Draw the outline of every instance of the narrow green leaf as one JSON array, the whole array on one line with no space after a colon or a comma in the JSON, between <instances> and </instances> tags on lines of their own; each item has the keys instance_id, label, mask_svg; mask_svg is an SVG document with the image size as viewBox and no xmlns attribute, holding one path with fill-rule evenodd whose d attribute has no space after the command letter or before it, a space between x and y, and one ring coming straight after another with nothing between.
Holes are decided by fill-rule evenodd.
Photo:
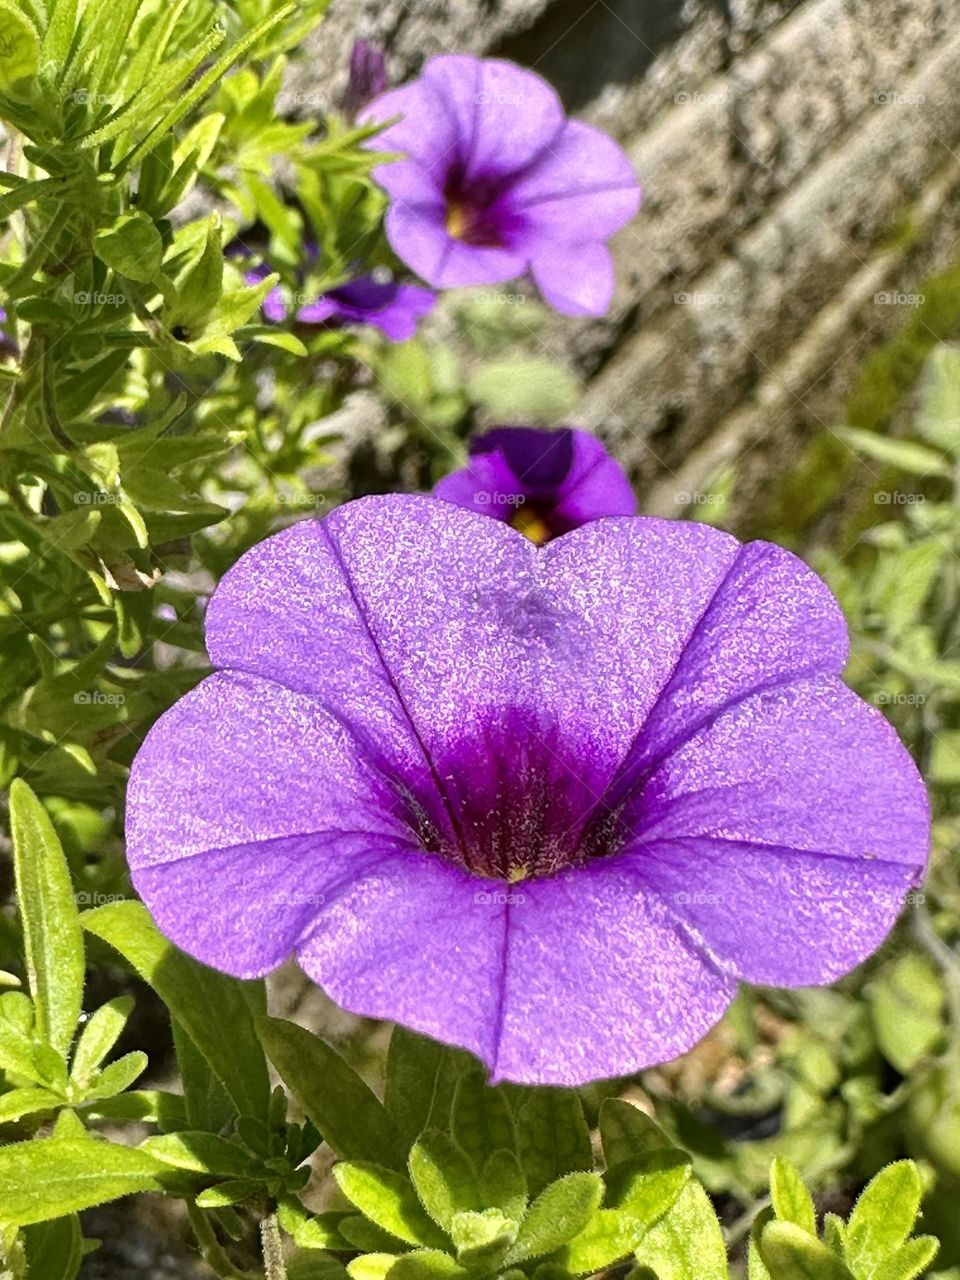
<instances>
[{"instance_id":1,"label":"narrow green leaf","mask_svg":"<svg viewBox=\"0 0 960 1280\"><path fill-rule=\"evenodd\" d=\"M500 1149L517 1151L517 1136L512 1113L503 1090L488 1085L483 1070L471 1069L460 1076L455 1089L452 1116L453 1138L472 1162L475 1169L481 1168L488 1153Z\"/></svg>"},{"instance_id":2,"label":"narrow green leaf","mask_svg":"<svg viewBox=\"0 0 960 1280\"><path fill-rule=\"evenodd\" d=\"M771 1167L770 1180L771 1198L776 1215L781 1220L793 1223L815 1237L817 1228L815 1207L812 1198L796 1168L788 1160L776 1156Z\"/></svg>"},{"instance_id":3,"label":"narrow green leaf","mask_svg":"<svg viewBox=\"0 0 960 1280\"><path fill-rule=\"evenodd\" d=\"M447 1240L424 1210L411 1183L399 1173L370 1162L344 1162L336 1165L333 1171L335 1180L346 1197L372 1222L399 1239L414 1245L443 1248Z\"/></svg>"},{"instance_id":4,"label":"narrow green leaf","mask_svg":"<svg viewBox=\"0 0 960 1280\"><path fill-rule=\"evenodd\" d=\"M0 996L0 1069L34 1080L40 1080L40 1072L36 1057L32 1036L34 1020L32 1003L27 995L21 992L7 992Z\"/></svg>"},{"instance_id":5,"label":"narrow green leaf","mask_svg":"<svg viewBox=\"0 0 960 1280\"><path fill-rule=\"evenodd\" d=\"M953 345L941 344L933 349L927 360L921 382L920 408L917 417L917 429L926 440L939 448L948 450L956 456L960 454L960 349Z\"/></svg>"},{"instance_id":6,"label":"narrow green leaf","mask_svg":"<svg viewBox=\"0 0 960 1280\"><path fill-rule=\"evenodd\" d=\"M177 1020L172 1018L173 1039L177 1063L183 1088L184 1102L188 1123L182 1127L218 1134L231 1120L235 1113L235 1106L209 1062Z\"/></svg>"},{"instance_id":7,"label":"narrow green leaf","mask_svg":"<svg viewBox=\"0 0 960 1280\"><path fill-rule=\"evenodd\" d=\"M143 1074L148 1065L147 1055L141 1051L133 1051L114 1061L102 1070L85 1093L85 1100L92 1100L114 1096L121 1093Z\"/></svg>"},{"instance_id":8,"label":"narrow green leaf","mask_svg":"<svg viewBox=\"0 0 960 1280\"><path fill-rule=\"evenodd\" d=\"M117 950L158 994L206 1060L241 1114L264 1115L269 1107L270 1087L265 1058L255 1032L252 1012L242 983L199 964L174 948L155 928L145 907L136 901L110 903L82 915L82 926Z\"/></svg>"},{"instance_id":9,"label":"narrow green leaf","mask_svg":"<svg viewBox=\"0 0 960 1280\"><path fill-rule=\"evenodd\" d=\"M893 466L909 473L923 477L932 476L950 477L950 468L941 454L923 445L910 441L895 439L870 431L854 428L841 427L836 430L836 434L855 450L880 463Z\"/></svg>"},{"instance_id":10,"label":"narrow green leaf","mask_svg":"<svg viewBox=\"0 0 960 1280\"><path fill-rule=\"evenodd\" d=\"M411 1149L408 1166L417 1195L432 1219L448 1232L455 1214L481 1208L476 1181L471 1165L463 1153L447 1135L438 1130L425 1131Z\"/></svg>"},{"instance_id":11,"label":"narrow green leaf","mask_svg":"<svg viewBox=\"0 0 960 1280\"><path fill-rule=\"evenodd\" d=\"M844 1264L827 1246L793 1223L774 1221L765 1226L759 1241L759 1250L765 1266L776 1280L856 1280Z\"/></svg>"},{"instance_id":12,"label":"narrow green leaf","mask_svg":"<svg viewBox=\"0 0 960 1280\"><path fill-rule=\"evenodd\" d=\"M23 82L32 79L37 72L39 53L39 39L37 30L26 14L8 0L1 0L0 5L0 22L3 32L3 40L0 44L0 89L5 93L10 92Z\"/></svg>"},{"instance_id":13,"label":"narrow green leaf","mask_svg":"<svg viewBox=\"0 0 960 1280\"><path fill-rule=\"evenodd\" d=\"M346 1269L352 1280L384 1280L395 1264L402 1260L399 1255L390 1253L370 1253L353 1259L347 1264ZM419 1276L408 1276L408 1280L420 1280ZM422 1280L428 1280L425 1275Z\"/></svg>"},{"instance_id":14,"label":"narrow green leaf","mask_svg":"<svg viewBox=\"0 0 960 1280\"><path fill-rule=\"evenodd\" d=\"M250 1179L236 1179L222 1182L201 1192L196 1198L198 1208L210 1210L228 1207L245 1201L260 1193L262 1189L259 1183Z\"/></svg>"},{"instance_id":15,"label":"narrow green leaf","mask_svg":"<svg viewBox=\"0 0 960 1280\"><path fill-rule=\"evenodd\" d=\"M392 1119L367 1085L336 1051L308 1031L282 1019L264 1018L257 1021L257 1029L265 1049L284 1082L297 1098L309 1118L337 1154L345 1159L372 1160L394 1169L404 1169L406 1162L404 1148Z\"/></svg>"},{"instance_id":16,"label":"narrow green leaf","mask_svg":"<svg viewBox=\"0 0 960 1280\"><path fill-rule=\"evenodd\" d=\"M25 782L16 778L10 787L10 817L13 840L16 891L23 924L25 954L29 984L33 995L38 1035L65 1057L81 1014L85 964L82 932L68 866L56 833L44 807Z\"/></svg>"},{"instance_id":17,"label":"narrow green leaf","mask_svg":"<svg viewBox=\"0 0 960 1280\"><path fill-rule=\"evenodd\" d=\"M24 1087L14 1089L0 1095L0 1124L12 1123L28 1115L50 1110L54 1110L63 1105L63 1098L56 1093L42 1088Z\"/></svg>"},{"instance_id":18,"label":"narrow green leaf","mask_svg":"<svg viewBox=\"0 0 960 1280\"><path fill-rule=\"evenodd\" d=\"M119 1038L134 1007L134 999L128 996L119 996L110 1000L94 1012L84 1025L74 1052L70 1077L79 1082L86 1082L111 1051Z\"/></svg>"},{"instance_id":19,"label":"narrow green leaf","mask_svg":"<svg viewBox=\"0 0 960 1280\"><path fill-rule=\"evenodd\" d=\"M55 0L51 20L43 37L40 52L40 65L41 73L46 72L51 66L59 72L64 68L76 28L77 20L78 0Z\"/></svg>"},{"instance_id":20,"label":"narrow green leaf","mask_svg":"<svg viewBox=\"0 0 960 1280\"><path fill-rule=\"evenodd\" d=\"M875 1176L861 1194L848 1220L846 1240L848 1261L855 1272L868 1272L878 1267L885 1258L899 1248L911 1233L919 1211L922 1194L922 1184L918 1168L912 1161L904 1160L888 1166Z\"/></svg>"},{"instance_id":21,"label":"narrow green leaf","mask_svg":"<svg viewBox=\"0 0 960 1280\"><path fill-rule=\"evenodd\" d=\"M508 1266L553 1253L579 1235L587 1226L598 1210L604 1195L604 1183L598 1174L578 1172L566 1175L546 1188L532 1204L521 1225L516 1242L507 1255L505 1261Z\"/></svg>"},{"instance_id":22,"label":"narrow green leaf","mask_svg":"<svg viewBox=\"0 0 960 1280\"><path fill-rule=\"evenodd\" d=\"M94 252L100 260L120 275L141 283L149 283L157 278L161 271L163 251L163 243L159 232L150 218L138 212L123 215L111 226L98 231L94 240Z\"/></svg>"},{"instance_id":23,"label":"narrow green leaf","mask_svg":"<svg viewBox=\"0 0 960 1280\"><path fill-rule=\"evenodd\" d=\"M169 1133L150 1138L141 1144L141 1149L157 1159L176 1168L199 1173L210 1173L226 1177L240 1177L249 1171L250 1157L241 1148L225 1139L209 1133L188 1131L177 1133Z\"/></svg>"},{"instance_id":24,"label":"narrow green leaf","mask_svg":"<svg viewBox=\"0 0 960 1280\"><path fill-rule=\"evenodd\" d=\"M461 1280L471 1274L447 1254L436 1250L418 1250L401 1256L389 1270L390 1280ZM354 1280L374 1280L366 1274L356 1274L351 1271Z\"/></svg>"},{"instance_id":25,"label":"narrow green leaf","mask_svg":"<svg viewBox=\"0 0 960 1280\"><path fill-rule=\"evenodd\" d=\"M727 1256L722 1231L709 1198L700 1183L691 1179L684 1186L675 1204L643 1237L636 1252L637 1262L653 1269L659 1280L728 1280Z\"/></svg>"},{"instance_id":26,"label":"narrow green leaf","mask_svg":"<svg viewBox=\"0 0 960 1280\"><path fill-rule=\"evenodd\" d=\"M137 1192L162 1190L163 1165L145 1152L92 1138L54 1138L27 1141L0 1148L0 1202L2 1219L23 1226L50 1220Z\"/></svg>"}]
</instances>

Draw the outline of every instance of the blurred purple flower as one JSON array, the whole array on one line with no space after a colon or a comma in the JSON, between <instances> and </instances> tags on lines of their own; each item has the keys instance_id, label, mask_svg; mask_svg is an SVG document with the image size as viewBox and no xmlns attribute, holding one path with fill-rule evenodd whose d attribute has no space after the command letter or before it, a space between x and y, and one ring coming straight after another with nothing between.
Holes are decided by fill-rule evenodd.
<instances>
[{"instance_id":1,"label":"blurred purple flower","mask_svg":"<svg viewBox=\"0 0 960 1280\"><path fill-rule=\"evenodd\" d=\"M389 86L384 55L378 48L363 40L356 40L352 48L348 85L342 100L342 108L346 116L353 119L374 99L386 91Z\"/></svg>"},{"instance_id":2,"label":"blurred purple flower","mask_svg":"<svg viewBox=\"0 0 960 1280\"><path fill-rule=\"evenodd\" d=\"M434 488L435 497L508 523L539 545L600 517L634 515L638 504L625 472L598 440L587 432L573 428L545 429L525 427L499 427L487 432L471 441L469 466L444 477Z\"/></svg>"},{"instance_id":3,"label":"blurred purple flower","mask_svg":"<svg viewBox=\"0 0 960 1280\"><path fill-rule=\"evenodd\" d=\"M366 142L371 149L404 153L405 158L376 167L374 177L392 198L386 219L387 236L396 254L434 288L497 284L531 272L547 303L566 314L602 315L608 310L614 292L614 269L605 241L637 212L641 196L639 183L622 149L606 134L585 124L567 120L555 91L540 77L509 62L458 55L430 58L420 79L377 98L362 115L363 124L402 118Z\"/></svg>"},{"instance_id":4,"label":"blurred purple flower","mask_svg":"<svg viewBox=\"0 0 960 1280\"><path fill-rule=\"evenodd\" d=\"M1 327L7 322L7 314L4 308L0 307L0 358L8 356L17 356L19 353L19 349L16 343L11 336Z\"/></svg>"},{"instance_id":5,"label":"blurred purple flower","mask_svg":"<svg viewBox=\"0 0 960 1280\"><path fill-rule=\"evenodd\" d=\"M297 523L248 551L220 583L207 612L207 645L216 671L160 718L134 761L127 805L128 850L133 881L164 933L198 960L243 978L267 973L291 955L342 1007L366 1016L391 1019L479 1055L500 1079L570 1085L628 1073L683 1053L719 1019L742 981L793 986L832 982L880 945L924 868L929 831L927 801L916 768L885 719L841 683L848 645L842 614L823 582L789 552L694 523L637 517L596 521L540 549L507 526L432 498L394 495L350 502L324 519Z\"/></svg>"},{"instance_id":6,"label":"blurred purple flower","mask_svg":"<svg viewBox=\"0 0 960 1280\"><path fill-rule=\"evenodd\" d=\"M366 274L317 296L315 300L299 307L295 313L295 321L307 325L368 325L378 328L390 341L399 342L415 337L420 320L433 309L437 298L432 291L421 287L393 282L381 282ZM287 319L289 313L283 290L277 285L267 295L262 305L263 316L271 323L280 323ZM265 262L246 273L247 283L258 283L271 273L271 268Z\"/></svg>"}]
</instances>

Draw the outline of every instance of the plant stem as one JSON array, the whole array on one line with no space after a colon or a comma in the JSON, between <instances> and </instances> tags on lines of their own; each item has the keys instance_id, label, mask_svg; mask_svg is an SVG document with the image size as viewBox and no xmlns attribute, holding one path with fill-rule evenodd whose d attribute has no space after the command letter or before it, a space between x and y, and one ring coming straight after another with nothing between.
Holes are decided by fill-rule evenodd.
<instances>
[{"instance_id":1,"label":"plant stem","mask_svg":"<svg viewBox=\"0 0 960 1280\"><path fill-rule=\"evenodd\" d=\"M276 1214L272 1214L262 1220L260 1225L266 1280L287 1280L287 1273L283 1258L281 1240Z\"/></svg>"}]
</instances>

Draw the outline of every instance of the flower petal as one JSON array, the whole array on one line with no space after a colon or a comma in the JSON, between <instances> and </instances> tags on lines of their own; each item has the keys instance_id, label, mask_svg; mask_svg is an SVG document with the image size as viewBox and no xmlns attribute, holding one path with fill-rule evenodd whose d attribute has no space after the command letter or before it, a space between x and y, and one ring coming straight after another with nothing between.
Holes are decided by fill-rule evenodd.
<instances>
[{"instance_id":1,"label":"flower petal","mask_svg":"<svg viewBox=\"0 0 960 1280\"><path fill-rule=\"evenodd\" d=\"M387 860L344 893L326 909L297 952L300 965L339 1005L356 1014L397 1021L422 1033L463 1047L490 1063L494 1044L503 935L501 910L476 900L492 886L434 857L413 854Z\"/></svg>"},{"instance_id":2,"label":"flower petal","mask_svg":"<svg viewBox=\"0 0 960 1280\"><path fill-rule=\"evenodd\" d=\"M616 232L635 215L640 205L642 192L633 168L620 145L602 131L577 121L570 121L530 170L511 186L510 200L513 208L523 212L526 224L547 238L573 243L602 240Z\"/></svg>"},{"instance_id":3,"label":"flower petal","mask_svg":"<svg viewBox=\"0 0 960 1280\"><path fill-rule=\"evenodd\" d=\"M364 126L396 120L364 143L368 148L377 152L398 152L416 162L421 171L438 190L442 189L445 173L459 153L461 134L457 121L434 86L422 78L412 83L388 92L376 99L362 112L359 123ZM409 161L398 161L376 167L374 177L385 185L385 176L409 166Z\"/></svg>"},{"instance_id":4,"label":"flower petal","mask_svg":"<svg viewBox=\"0 0 960 1280\"><path fill-rule=\"evenodd\" d=\"M687 1051L717 1022L736 992L736 980L722 974L690 944L656 895L626 884L613 859L551 878L512 886L521 902L505 908L505 943L502 964L502 1000L493 1067L496 1078L531 1083L577 1086L599 1078L629 1074Z\"/></svg>"},{"instance_id":5,"label":"flower petal","mask_svg":"<svg viewBox=\"0 0 960 1280\"><path fill-rule=\"evenodd\" d=\"M617 861L655 891L689 934L723 970L754 983L795 986L830 983L849 971L881 944L902 910L905 895L917 877L912 864L883 861L869 862L814 852L708 837L693 837L647 843Z\"/></svg>"},{"instance_id":6,"label":"flower petal","mask_svg":"<svg viewBox=\"0 0 960 1280\"><path fill-rule=\"evenodd\" d=\"M432 58L424 67L424 77L437 91L456 120L464 143L461 160L466 178L483 180L495 176L505 176L525 168L551 145L564 128L565 117L562 105L554 89L540 76L513 63L496 59L480 59L467 55L447 55Z\"/></svg>"},{"instance_id":7,"label":"flower petal","mask_svg":"<svg viewBox=\"0 0 960 1280\"><path fill-rule=\"evenodd\" d=\"M597 243L571 245L563 243L549 243L535 246L532 261L532 274L546 302L562 314L600 316L606 314L613 299L615 288L614 262L605 244Z\"/></svg>"},{"instance_id":8,"label":"flower petal","mask_svg":"<svg viewBox=\"0 0 960 1280\"><path fill-rule=\"evenodd\" d=\"M351 880L365 865L411 840L397 813L397 797L345 728L314 700L254 676L216 672L177 703L154 725L134 762L127 798L127 855L134 884L165 933L192 956L240 977L262 974L282 962L329 893L345 879Z\"/></svg>"},{"instance_id":9,"label":"flower petal","mask_svg":"<svg viewBox=\"0 0 960 1280\"><path fill-rule=\"evenodd\" d=\"M669 755L625 807L622 822L648 845L662 838L711 837L794 849L868 863L890 861L912 867L917 878L925 864L929 840L929 812L924 786L912 759L880 712L861 700L835 676L817 675L785 685L776 685L732 705Z\"/></svg>"}]
</instances>

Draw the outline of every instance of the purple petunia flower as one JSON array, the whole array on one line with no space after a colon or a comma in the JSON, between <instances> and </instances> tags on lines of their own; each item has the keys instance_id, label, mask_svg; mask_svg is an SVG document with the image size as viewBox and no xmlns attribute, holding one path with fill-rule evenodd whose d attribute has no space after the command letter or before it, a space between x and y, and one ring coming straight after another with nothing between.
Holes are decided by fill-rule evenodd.
<instances>
[{"instance_id":1,"label":"purple petunia flower","mask_svg":"<svg viewBox=\"0 0 960 1280\"><path fill-rule=\"evenodd\" d=\"M364 144L376 150L405 153L403 159L376 167L374 177L392 198L385 226L390 244L401 259L436 289L500 283L531 272L544 298L557 310L568 314L603 315L614 296L614 269L605 241L635 215L640 203L641 188L623 150L607 135L586 124L567 120L555 90L537 75L505 61L456 55L431 58L419 80L385 94L366 109L362 123L386 122L403 117Z\"/></svg>"},{"instance_id":2,"label":"purple petunia flower","mask_svg":"<svg viewBox=\"0 0 960 1280\"><path fill-rule=\"evenodd\" d=\"M292 954L333 999L352 1012L396 1021L479 1055L500 1079L572 1085L634 1071L684 1052L720 1018L742 980L781 985L827 984L880 944L924 867L930 826L925 793L914 765L886 720L841 682L848 642L840 609L820 579L792 554L767 543L746 544L710 526L640 517L596 521L539 549L507 526L429 497L367 497L286 529L250 550L225 577L208 606L207 645L216 671L158 720L134 762L127 806L128 850L133 881L165 934L197 959L242 978L265 974Z\"/></svg>"},{"instance_id":3,"label":"purple petunia flower","mask_svg":"<svg viewBox=\"0 0 960 1280\"><path fill-rule=\"evenodd\" d=\"M368 274L326 292L296 309L295 318L298 323L309 325L367 325L378 328L390 341L401 342L414 338L421 319L433 309L437 298L432 291L418 286L379 281ZM282 289L276 285L267 295L262 305L263 316L271 323L281 323L288 317L288 306ZM272 272L268 264L263 263L246 273L245 279L249 284L261 281Z\"/></svg>"},{"instance_id":4,"label":"purple petunia flower","mask_svg":"<svg viewBox=\"0 0 960 1280\"><path fill-rule=\"evenodd\" d=\"M354 43L351 54L349 78L347 87L342 100L342 108L346 116L353 119L374 99L388 90L388 80L383 52L366 41L358 39Z\"/></svg>"},{"instance_id":5,"label":"purple petunia flower","mask_svg":"<svg viewBox=\"0 0 960 1280\"><path fill-rule=\"evenodd\" d=\"M489 431L471 441L469 466L444 477L434 488L435 497L511 524L539 545L599 517L635 515L637 500L625 473L596 437L575 428L544 429L523 427L500 427Z\"/></svg>"}]
</instances>

